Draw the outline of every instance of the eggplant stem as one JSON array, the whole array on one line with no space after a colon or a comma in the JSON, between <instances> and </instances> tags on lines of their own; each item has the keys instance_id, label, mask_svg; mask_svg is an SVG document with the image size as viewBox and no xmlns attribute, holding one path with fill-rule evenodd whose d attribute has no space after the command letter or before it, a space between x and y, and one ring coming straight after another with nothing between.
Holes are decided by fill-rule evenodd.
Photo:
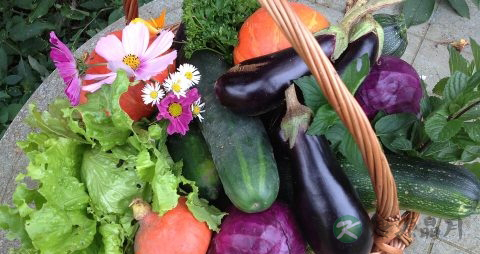
<instances>
[{"instance_id":1,"label":"eggplant stem","mask_svg":"<svg viewBox=\"0 0 480 254\"><path fill-rule=\"evenodd\" d=\"M349 32L351 27L367 14L375 11L390 5L393 5L402 2L406 0L377 0L372 2L358 1L345 15L345 16L339 25L344 28L347 33Z\"/></svg>"},{"instance_id":2,"label":"eggplant stem","mask_svg":"<svg viewBox=\"0 0 480 254\"><path fill-rule=\"evenodd\" d=\"M281 129L285 137L289 142L290 148L293 148L297 136L299 132L304 132L308 129L311 118L313 113L312 113L311 109L299 103L293 83L285 92L286 101L287 107L287 111L281 122Z\"/></svg>"}]
</instances>

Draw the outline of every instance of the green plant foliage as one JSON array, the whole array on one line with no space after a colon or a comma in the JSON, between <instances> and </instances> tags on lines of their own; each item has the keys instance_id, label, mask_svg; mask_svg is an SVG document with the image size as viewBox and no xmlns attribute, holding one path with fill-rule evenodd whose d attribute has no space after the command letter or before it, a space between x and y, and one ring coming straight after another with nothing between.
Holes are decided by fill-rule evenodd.
<instances>
[{"instance_id":1,"label":"green plant foliage","mask_svg":"<svg viewBox=\"0 0 480 254\"><path fill-rule=\"evenodd\" d=\"M61 0L57 1L51 0L19 0L17 1L0 1L0 138L19 110L45 78L54 70L54 66L49 57L49 32L54 31L61 40L65 42L73 49L77 48L108 25L117 20L123 15L122 0ZM139 5L143 4L152 0L140 0Z\"/></svg>"}]
</instances>

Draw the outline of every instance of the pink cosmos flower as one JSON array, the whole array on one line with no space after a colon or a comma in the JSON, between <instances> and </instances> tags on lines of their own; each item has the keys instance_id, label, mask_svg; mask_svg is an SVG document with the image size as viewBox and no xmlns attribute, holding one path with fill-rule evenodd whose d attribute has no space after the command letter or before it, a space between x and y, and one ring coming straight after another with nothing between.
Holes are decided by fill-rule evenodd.
<instances>
[{"instance_id":1,"label":"pink cosmos flower","mask_svg":"<svg viewBox=\"0 0 480 254\"><path fill-rule=\"evenodd\" d=\"M72 106L78 105L80 100L81 85L82 81L80 77L79 72L77 68L76 60L73 55L73 54L64 43L61 42L53 31L50 34L50 40L51 46L50 57L58 70L59 74L67 85L65 89L65 93L69 100Z\"/></svg>"},{"instance_id":2,"label":"pink cosmos flower","mask_svg":"<svg viewBox=\"0 0 480 254\"><path fill-rule=\"evenodd\" d=\"M171 46L173 42L174 34L170 31L165 30L160 33L153 42L149 46L150 34L147 27L142 23L131 23L122 30L122 40L118 39L115 35L111 34L101 38L98 42L95 49L96 53L105 58L108 62L108 69L112 72L104 74L86 74L85 80L97 80L98 82L85 86L81 89L91 92L98 90L104 84L111 84L115 80L117 70L122 69L126 71L130 77L134 77L135 80L141 80L146 81L165 70L175 60L177 53L175 50L167 54L163 55Z\"/></svg>"},{"instance_id":3,"label":"pink cosmos flower","mask_svg":"<svg viewBox=\"0 0 480 254\"><path fill-rule=\"evenodd\" d=\"M192 121L193 117L191 110L191 105L200 97L198 93L197 89L192 89L187 93L186 97L176 97L173 93L169 93L157 106L159 110L159 114L157 116L157 120L166 119L170 121L170 123L167 128L167 132L170 136L175 133L179 133L185 135L189 129L188 124Z\"/></svg>"}]
</instances>

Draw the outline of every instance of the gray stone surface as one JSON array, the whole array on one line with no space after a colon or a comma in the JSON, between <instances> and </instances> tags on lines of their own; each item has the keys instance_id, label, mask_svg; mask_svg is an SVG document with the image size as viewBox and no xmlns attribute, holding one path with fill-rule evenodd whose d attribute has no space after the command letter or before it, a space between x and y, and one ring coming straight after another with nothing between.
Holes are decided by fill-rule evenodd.
<instances>
[{"instance_id":1,"label":"gray stone surface","mask_svg":"<svg viewBox=\"0 0 480 254\"><path fill-rule=\"evenodd\" d=\"M424 24L409 29L409 45L403 58L414 66L421 75L425 75L430 88L441 78L449 74L448 65L448 53L445 42L472 37L480 42L480 35L478 27L480 23L480 16L477 9L468 1L471 8L471 20L465 19L455 14L445 1L439 1L431 20ZM457 230L451 230L446 236L448 224L445 220L435 219L435 224L428 216L422 216L414 234L416 240L404 253L413 254L421 253L444 254L450 253L461 254L469 254L480 253L480 237L477 233L480 223L480 216L472 216L463 220L461 226L461 238L458 224L456 220ZM10 203L13 190L15 186L14 179L17 173L25 168L28 162L24 155L15 145L17 141L25 139L27 133L31 131L24 123L27 111L26 105L20 112L0 142L0 199L0 203ZM36 103L41 109L45 109L50 102L63 93L63 84L55 71L44 82L37 91L33 94L28 103ZM167 23L174 23L180 19L181 11L181 1L163 1L157 0L141 8L139 16L147 18L158 15L163 8L167 10ZM338 22L342 17L345 4L345 0L299 0L324 13L332 23ZM99 37L122 27L124 23L123 18L90 40L75 52L79 55L83 52L92 50ZM12 244L4 238L4 234L0 230L0 254L4 254ZM381 12L397 13L402 9L397 6ZM471 51L468 46L463 53L468 59L472 58Z\"/></svg>"}]
</instances>

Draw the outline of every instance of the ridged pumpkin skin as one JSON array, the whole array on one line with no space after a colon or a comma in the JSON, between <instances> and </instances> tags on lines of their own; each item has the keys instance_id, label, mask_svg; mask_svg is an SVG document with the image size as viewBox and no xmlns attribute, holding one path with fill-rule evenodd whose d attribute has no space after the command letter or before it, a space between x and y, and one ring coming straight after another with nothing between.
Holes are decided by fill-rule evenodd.
<instances>
[{"instance_id":1,"label":"ridged pumpkin skin","mask_svg":"<svg viewBox=\"0 0 480 254\"><path fill-rule=\"evenodd\" d=\"M262 7L253 13L243 24L238 34L239 43L234 50L234 63L237 64L245 60L272 53L292 46L291 45L282 33L266 9ZM290 4L295 12L312 33L317 32L329 26L329 22L322 14L303 4L292 2Z\"/></svg>"},{"instance_id":2,"label":"ridged pumpkin skin","mask_svg":"<svg viewBox=\"0 0 480 254\"><path fill-rule=\"evenodd\" d=\"M209 246L212 234L205 222L200 222L196 220L186 205L186 198L180 197L177 206L160 217L155 213L151 212L139 221L140 225L135 237L135 254L158 254L162 253L169 254L205 254Z\"/></svg>"},{"instance_id":3,"label":"ridged pumpkin skin","mask_svg":"<svg viewBox=\"0 0 480 254\"><path fill-rule=\"evenodd\" d=\"M129 87L126 93L122 94L120 98L120 106L129 116L132 120L137 121L145 117L150 117L155 110L155 106L150 105L145 105L141 97L144 86L144 82L141 82L136 85ZM168 68L151 79L153 79L161 83L168 77L168 74L175 71L175 62L167 67ZM104 63L108 62L94 51L89 56L85 64L92 64ZM93 66L87 69L87 74L100 74L109 73L110 71L106 66L100 65L102 66ZM87 97L88 93L82 90L80 101L80 104L84 104L88 101ZM121 40L122 36L122 31L120 30L112 33ZM95 80L85 80L84 85L95 83ZM150 44L155 38L156 37L151 37Z\"/></svg>"}]
</instances>

